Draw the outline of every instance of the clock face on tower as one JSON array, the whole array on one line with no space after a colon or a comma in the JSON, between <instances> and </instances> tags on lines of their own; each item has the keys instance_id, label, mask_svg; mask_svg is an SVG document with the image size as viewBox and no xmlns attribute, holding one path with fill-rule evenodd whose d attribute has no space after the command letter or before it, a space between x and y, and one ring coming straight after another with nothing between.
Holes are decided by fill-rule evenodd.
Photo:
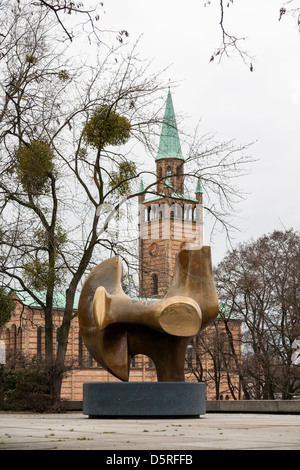
<instances>
[{"instance_id":1,"label":"clock face on tower","mask_svg":"<svg viewBox=\"0 0 300 470\"><path fill-rule=\"evenodd\" d=\"M158 247L157 243L152 243L150 246L149 251L152 256L156 256L158 253Z\"/></svg>"}]
</instances>

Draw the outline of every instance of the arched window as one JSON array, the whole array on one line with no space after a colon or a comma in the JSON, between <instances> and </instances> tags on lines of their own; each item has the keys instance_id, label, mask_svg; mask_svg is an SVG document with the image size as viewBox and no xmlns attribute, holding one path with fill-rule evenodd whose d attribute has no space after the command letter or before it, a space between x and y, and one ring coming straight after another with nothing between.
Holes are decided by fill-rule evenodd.
<instances>
[{"instance_id":1,"label":"arched window","mask_svg":"<svg viewBox=\"0 0 300 470\"><path fill-rule=\"evenodd\" d=\"M88 354L88 366L89 368L93 368L93 357L89 352Z\"/></svg>"},{"instance_id":2,"label":"arched window","mask_svg":"<svg viewBox=\"0 0 300 470\"><path fill-rule=\"evenodd\" d=\"M82 367L83 363L83 343L81 334L79 331L78 338L78 363L79 367Z\"/></svg>"},{"instance_id":3,"label":"arched window","mask_svg":"<svg viewBox=\"0 0 300 470\"><path fill-rule=\"evenodd\" d=\"M192 205L188 204L186 206L185 204L184 211L184 219L187 220L192 220Z\"/></svg>"},{"instance_id":4,"label":"arched window","mask_svg":"<svg viewBox=\"0 0 300 470\"><path fill-rule=\"evenodd\" d=\"M160 205L159 206L159 217L160 219L165 217L165 205L164 203Z\"/></svg>"},{"instance_id":5,"label":"arched window","mask_svg":"<svg viewBox=\"0 0 300 470\"><path fill-rule=\"evenodd\" d=\"M178 204L176 204L175 207L175 216L176 218L180 218L180 219L182 218L182 214L183 210L182 211L182 206Z\"/></svg>"},{"instance_id":6,"label":"arched window","mask_svg":"<svg viewBox=\"0 0 300 470\"><path fill-rule=\"evenodd\" d=\"M17 349L17 330L16 325L13 325L11 329L12 334L11 339L12 342L11 347L11 351L15 353L16 353Z\"/></svg>"},{"instance_id":7,"label":"arched window","mask_svg":"<svg viewBox=\"0 0 300 470\"><path fill-rule=\"evenodd\" d=\"M220 338L220 369L224 369L230 365L230 358L231 360L230 353L230 346L228 338L226 334L227 333L221 333Z\"/></svg>"},{"instance_id":8,"label":"arched window","mask_svg":"<svg viewBox=\"0 0 300 470\"><path fill-rule=\"evenodd\" d=\"M158 295L158 276L155 272L152 276L153 282L153 295Z\"/></svg>"},{"instance_id":9,"label":"arched window","mask_svg":"<svg viewBox=\"0 0 300 470\"><path fill-rule=\"evenodd\" d=\"M10 334L10 331L8 327L6 330L6 336L5 334L6 339L6 343L8 350L8 352L11 352Z\"/></svg>"},{"instance_id":10,"label":"arched window","mask_svg":"<svg viewBox=\"0 0 300 470\"><path fill-rule=\"evenodd\" d=\"M196 206L193 206L192 213L192 220L195 221L196 221L197 217Z\"/></svg>"},{"instance_id":11,"label":"arched window","mask_svg":"<svg viewBox=\"0 0 300 470\"><path fill-rule=\"evenodd\" d=\"M60 330L59 327L56 331L56 351L58 350L59 340L60 334Z\"/></svg>"},{"instance_id":12,"label":"arched window","mask_svg":"<svg viewBox=\"0 0 300 470\"><path fill-rule=\"evenodd\" d=\"M42 356L42 327L38 327L37 332L37 356L40 357Z\"/></svg>"}]
</instances>

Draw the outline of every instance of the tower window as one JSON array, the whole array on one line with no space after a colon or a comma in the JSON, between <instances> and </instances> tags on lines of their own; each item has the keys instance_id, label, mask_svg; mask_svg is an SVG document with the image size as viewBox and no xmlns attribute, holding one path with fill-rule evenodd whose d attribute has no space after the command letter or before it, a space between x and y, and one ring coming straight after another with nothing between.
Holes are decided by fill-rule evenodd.
<instances>
[{"instance_id":1,"label":"tower window","mask_svg":"<svg viewBox=\"0 0 300 470\"><path fill-rule=\"evenodd\" d=\"M197 217L196 208L196 206L193 206L192 213L192 220L195 221L196 221Z\"/></svg>"},{"instance_id":2,"label":"tower window","mask_svg":"<svg viewBox=\"0 0 300 470\"><path fill-rule=\"evenodd\" d=\"M156 273L152 275L153 283L153 295L158 295L158 276Z\"/></svg>"}]
</instances>

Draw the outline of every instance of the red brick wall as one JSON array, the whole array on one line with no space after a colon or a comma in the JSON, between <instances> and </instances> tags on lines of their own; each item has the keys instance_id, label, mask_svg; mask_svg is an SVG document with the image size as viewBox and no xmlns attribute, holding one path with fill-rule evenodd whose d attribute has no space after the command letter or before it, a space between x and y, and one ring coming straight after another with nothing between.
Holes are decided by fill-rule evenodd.
<instances>
[{"instance_id":1,"label":"red brick wall","mask_svg":"<svg viewBox=\"0 0 300 470\"><path fill-rule=\"evenodd\" d=\"M171 169L171 181L172 187L174 191L183 194L183 184L184 180L183 176L184 170L183 160L177 159L168 158L164 158L157 161L156 166L156 174L158 179L157 190L158 193L162 193L164 188L165 180L160 179L166 177L168 168L169 166Z\"/></svg>"},{"instance_id":2,"label":"red brick wall","mask_svg":"<svg viewBox=\"0 0 300 470\"><path fill-rule=\"evenodd\" d=\"M114 382L119 380L102 368L98 368L96 362L90 356L84 345L82 347L82 357L84 368L79 368L79 328L77 316L71 323L67 353L67 358L73 361L74 367L63 381L61 397L68 400L82 400L83 383L88 382ZM1 331L0 338L6 342L7 354L16 347L16 350L33 356L37 356L37 333L39 326L44 332L44 316L42 311L37 309L32 310L17 303L15 311L11 319ZM135 367L132 367L130 373L130 381L157 381L156 372L149 360L146 356L139 355L135 357ZM215 384L211 378L213 374L212 358L202 350L201 355L202 366L205 368L205 373L204 378L207 384L207 399L215 399ZM233 321L230 326L235 338L235 346L240 354L240 344L241 326L239 321ZM224 397L230 396L227 380L227 375L225 369L221 374L222 378L221 382L221 391ZM56 329L60 326L62 319L62 315L59 311L54 313L54 322L55 328L53 338L54 351L56 348ZM192 370L186 367L186 381L197 381L196 377ZM214 333L215 329L212 325L206 329L202 334L207 338ZM238 380L236 374L231 375L238 389ZM44 334L42 334L42 356L44 356ZM222 322L218 322L222 330Z\"/></svg>"}]
</instances>

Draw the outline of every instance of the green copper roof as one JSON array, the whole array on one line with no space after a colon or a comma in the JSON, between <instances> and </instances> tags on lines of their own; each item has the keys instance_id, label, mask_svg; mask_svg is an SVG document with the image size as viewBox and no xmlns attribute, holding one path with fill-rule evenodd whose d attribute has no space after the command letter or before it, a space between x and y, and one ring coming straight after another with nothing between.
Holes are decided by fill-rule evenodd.
<instances>
[{"instance_id":1,"label":"green copper roof","mask_svg":"<svg viewBox=\"0 0 300 470\"><path fill-rule=\"evenodd\" d=\"M202 187L200 179L200 177L197 182L196 191L195 190L196 195L198 193L202 193L203 191L202 192Z\"/></svg>"},{"instance_id":2,"label":"green copper roof","mask_svg":"<svg viewBox=\"0 0 300 470\"><path fill-rule=\"evenodd\" d=\"M183 159L179 137L177 127L174 109L171 94L169 89L166 105L162 127L158 151L157 153L156 160L167 158L172 158Z\"/></svg>"},{"instance_id":3,"label":"green copper roof","mask_svg":"<svg viewBox=\"0 0 300 470\"><path fill-rule=\"evenodd\" d=\"M144 186L142 178L140 181L139 191L140 193L144 192Z\"/></svg>"},{"instance_id":4,"label":"green copper roof","mask_svg":"<svg viewBox=\"0 0 300 470\"><path fill-rule=\"evenodd\" d=\"M196 202L197 204L198 200L186 194L184 194L172 192L168 197L172 199L177 199L195 202ZM143 201L143 203L146 203L153 202L159 199L166 199L166 198L165 194L160 194L151 196L150 197Z\"/></svg>"},{"instance_id":5,"label":"green copper roof","mask_svg":"<svg viewBox=\"0 0 300 470\"><path fill-rule=\"evenodd\" d=\"M18 297L21 303L26 306L30 308L37 308L37 309L41 308L39 303L26 291L20 291L16 290L15 293ZM66 304L66 295L64 292L56 291L53 296L53 308L56 310L64 309ZM33 293L41 302L46 303L46 291L33 291ZM78 309L78 304L80 293L76 291L75 295L73 308L76 310Z\"/></svg>"}]
</instances>

